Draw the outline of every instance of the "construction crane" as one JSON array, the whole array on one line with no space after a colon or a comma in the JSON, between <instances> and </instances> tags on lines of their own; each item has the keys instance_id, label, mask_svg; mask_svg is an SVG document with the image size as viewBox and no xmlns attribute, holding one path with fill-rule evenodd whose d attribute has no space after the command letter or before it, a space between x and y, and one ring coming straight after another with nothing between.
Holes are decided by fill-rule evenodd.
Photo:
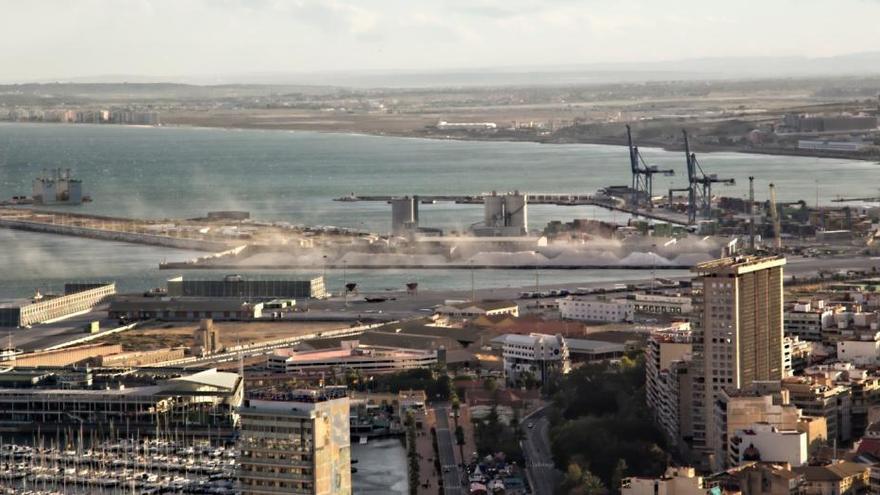
<instances>
[{"instance_id":1,"label":"construction crane","mask_svg":"<svg viewBox=\"0 0 880 495\"><path fill-rule=\"evenodd\" d=\"M698 213L704 218L711 218L712 183L718 183L729 185L735 185L735 178L723 179L714 174L707 175L703 170L695 154L690 152L688 136L686 130L682 130L684 141L688 174L689 186L688 220L690 224L695 223Z\"/></svg>"},{"instance_id":2,"label":"construction crane","mask_svg":"<svg viewBox=\"0 0 880 495\"><path fill-rule=\"evenodd\" d=\"M781 230L781 226L777 206L775 186L772 182L769 186L769 192L770 196L769 201L769 211L772 223L774 234L774 246L777 251L781 251L782 247Z\"/></svg>"},{"instance_id":3,"label":"construction crane","mask_svg":"<svg viewBox=\"0 0 880 495\"><path fill-rule=\"evenodd\" d=\"M670 169L660 169L656 166L648 165L640 153L638 147L633 144L631 128L628 124L626 126L632 178L631 186L633 197L632 204L637 207L641 205L644 199L646 208L652 208L653 186L653 176L656 174L662 174L666 176L670 176L674 175L674 170Z\"/></svg>"}]
</instances>

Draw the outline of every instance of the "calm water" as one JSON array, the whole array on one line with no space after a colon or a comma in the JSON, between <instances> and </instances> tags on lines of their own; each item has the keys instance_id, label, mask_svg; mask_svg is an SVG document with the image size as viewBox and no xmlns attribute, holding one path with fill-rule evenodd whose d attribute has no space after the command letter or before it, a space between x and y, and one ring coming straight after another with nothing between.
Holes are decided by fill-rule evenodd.
<instances>
[{"instance_id":1,"label":"calm water","mask_svg":"<svg viewBox=\"0 0 880 495\"><path fill-rule=\"evenodd\" d=\"M73 125L0 124L0 198L29 193L31 180L44 168L69 167L84 181L84 189L95 201L74 210L101 214L155 217L192 217L217 209L248 209L255 218L303 224L334 225L385 231L390 227L390 208L382 203L335 203L332 198L348 194L479 193L488 191L565 192L590 193L605 185L629 183L626 149L621 147L590 145L543 145L531 143L463 142L300 132ZM158 261L191 258L195 253L142 246L0 230L0 297L24 296L34 288L58 288L63 281L114 278L123 290L140 290L161 285L170 273L157 271ZM749 175L755 175L759 199L770 181L776 182L779 198L815 200L817 182L821 200L828 201L836 190L855 196L876 196L877 165L869 162L719 153L701 155L706 172L737 178L737 186L719 188L720 193L745 196ZM406 281L418 280L424 289L470 288L470 274L452 271L350 272L349 278L368 290L401 288ZM450 229L464 228L482 219L481 206L439 204L422 206L422 224ZM596 208L539 206L529 208L530 227L541 228L550 219L593 218L622 221L626 217ZM547 271L541 272L542 281L573 282L643 278L641 273L615 270ZM476 273L478 287L526 286L534 283L534 273L501 270ZM643 152L650 162L684 172L682 154L647 148ZM655 185L658 192L681 183L682 176L658 179ZM330 271L328 275L331 288L341 284L341 273Z\"/></svg>"},{"instance_id":2,"label":"calm water","mask_svg":"<svg viewBox=\"0 0 880 495\"><path fill-rule=\"evenodd\" d=\"M390 207L379 203L343 204L330 199L348 194L478 193L490 191L563 192L590 193L608 184L629 184L627 151L623 147L590 145L543 145L534 143L466 142L301 132L42 124L0 124L0 198L30 192L30 182L43 168L70 167L84 182L84 191L96 200L77 210L96 213L158 217L197 216L214 209L245 209L258 218L284 220L296 223L363 227L384 231L390 227ZM876 196L877 164L867 162L722 153L700 154L706 172L737 178L737 186L718 186L718 193L745 196L750 174L756 177L757 197L766 197L767 183L775 182L779 199L805 199L813 203L818 180L820 197L829 200L833 192L857 196ZM439 204L422 207L422 224L460 229L482 219L481 206ZM529 208L531 228L541 228L550 217L568 220L578 217L609 218L614 215L602 209L543 206ZM656 178L656 191L683 184L684 154L644 148L643 153L650 163L675 168L679 176Z\"/></svg>"}]
</instances>

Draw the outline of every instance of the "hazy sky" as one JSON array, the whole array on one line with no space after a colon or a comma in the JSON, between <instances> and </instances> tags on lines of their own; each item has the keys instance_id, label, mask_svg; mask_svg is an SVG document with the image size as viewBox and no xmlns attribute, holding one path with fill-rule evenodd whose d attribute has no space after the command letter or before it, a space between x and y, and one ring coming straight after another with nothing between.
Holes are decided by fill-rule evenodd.
<instances>
[{"instance_id":1,"label":"hazy sky","mask_svg":"<svg viewBox=\"0 0 880 495\"><path fill-rule=\"evenodd\" d=\"M0 0L0 79L9 81L119 74L155 76L198 76L269 72L295 72L369 70L429 70L433 69L673 60L700 57L780 55L821 56L879 50L880 0L41 0Z\"/></svg>"}]
</instances>

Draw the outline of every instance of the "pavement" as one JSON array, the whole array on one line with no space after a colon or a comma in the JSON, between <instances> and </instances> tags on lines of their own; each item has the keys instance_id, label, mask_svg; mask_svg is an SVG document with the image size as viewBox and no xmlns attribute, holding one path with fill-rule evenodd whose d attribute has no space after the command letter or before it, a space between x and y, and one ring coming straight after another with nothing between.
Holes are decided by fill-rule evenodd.
<instances>
[{"instance_id":1,"label":"pavement","mask_svg":"<svg viewBox=\"0 0 880 495\"><path fill-rule=\"evenodd\" d=\"M437 434L438 448L444 487L444 495L464 495L466 491L463 486L464 477L459 466L456 462L455 450L457 448L454 435L454 429L450 426L449 409L446 407L436 407L436 425L435 429Z\"/></svg>"},{"instance_id":2,"label":"pavement","mask_svg":"<svg viewBox=\"0 0 880 495\"><path fill-rule=\"evenodd\" d=\"M107 305L101 305L91 311L53 322L36 325L31 328L1 328L7 332L0 334L4 338L2 343L5 347L7 335L11 336L14 347L19 348L27 352L44 349L87 336L86 328L93 321L99 321L101 330L105 331L119 326L117 320L107 319Z\"/></svg>"},{"instance_id":3,"label":"pavement","mask_svg":"<svg viewBox=\"0 0 880 495\"><path fill-rule=\"evenodd\" d=\"M549 422L546 417L544 408L524 418L522 422L525 434L522 444L526 461L526 468L534 495L552 495L557 484L562 478L563 474L556 469L553 461L549 438ZM533 427L529 428L530 423Z\"/></svg>"}]
</instances>

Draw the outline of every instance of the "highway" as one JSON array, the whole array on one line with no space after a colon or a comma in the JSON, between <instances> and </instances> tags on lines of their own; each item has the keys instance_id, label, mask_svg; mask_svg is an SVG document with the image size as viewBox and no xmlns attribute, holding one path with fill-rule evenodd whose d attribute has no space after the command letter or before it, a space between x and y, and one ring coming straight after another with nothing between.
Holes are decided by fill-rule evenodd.
<instances>
[{"instance_id":1,"label":"highway","mask_svg":"<svg viewBox=\"0 0 880 495\"><path fill-rule=\"evenodd\" d=\"M542 409L523 419L523 423L525 434L522 444L526 461L526 467L532 487L533 493L537 495L553 495L555 486L562 479L562 473L556 470L553 462L549 439L549 423ZM527 427L532 424L532 428Z\"/></svg>"},{"instance_id":2,"label":"highway","mask_svg":"<svg viewBox=\"0 0 880 495\"><path fill-rule=\"evenodd\" d=\"M445 495L463 495L466 493L462 484L463 477L460 467L456 464L455 455L455 450L456 446L455 442L454 433L450 426L449 417L449 410L445 407L435 407L436 421L436 432L438 444L439 457L440 461Z\"/></svg>"}]
</instances>

